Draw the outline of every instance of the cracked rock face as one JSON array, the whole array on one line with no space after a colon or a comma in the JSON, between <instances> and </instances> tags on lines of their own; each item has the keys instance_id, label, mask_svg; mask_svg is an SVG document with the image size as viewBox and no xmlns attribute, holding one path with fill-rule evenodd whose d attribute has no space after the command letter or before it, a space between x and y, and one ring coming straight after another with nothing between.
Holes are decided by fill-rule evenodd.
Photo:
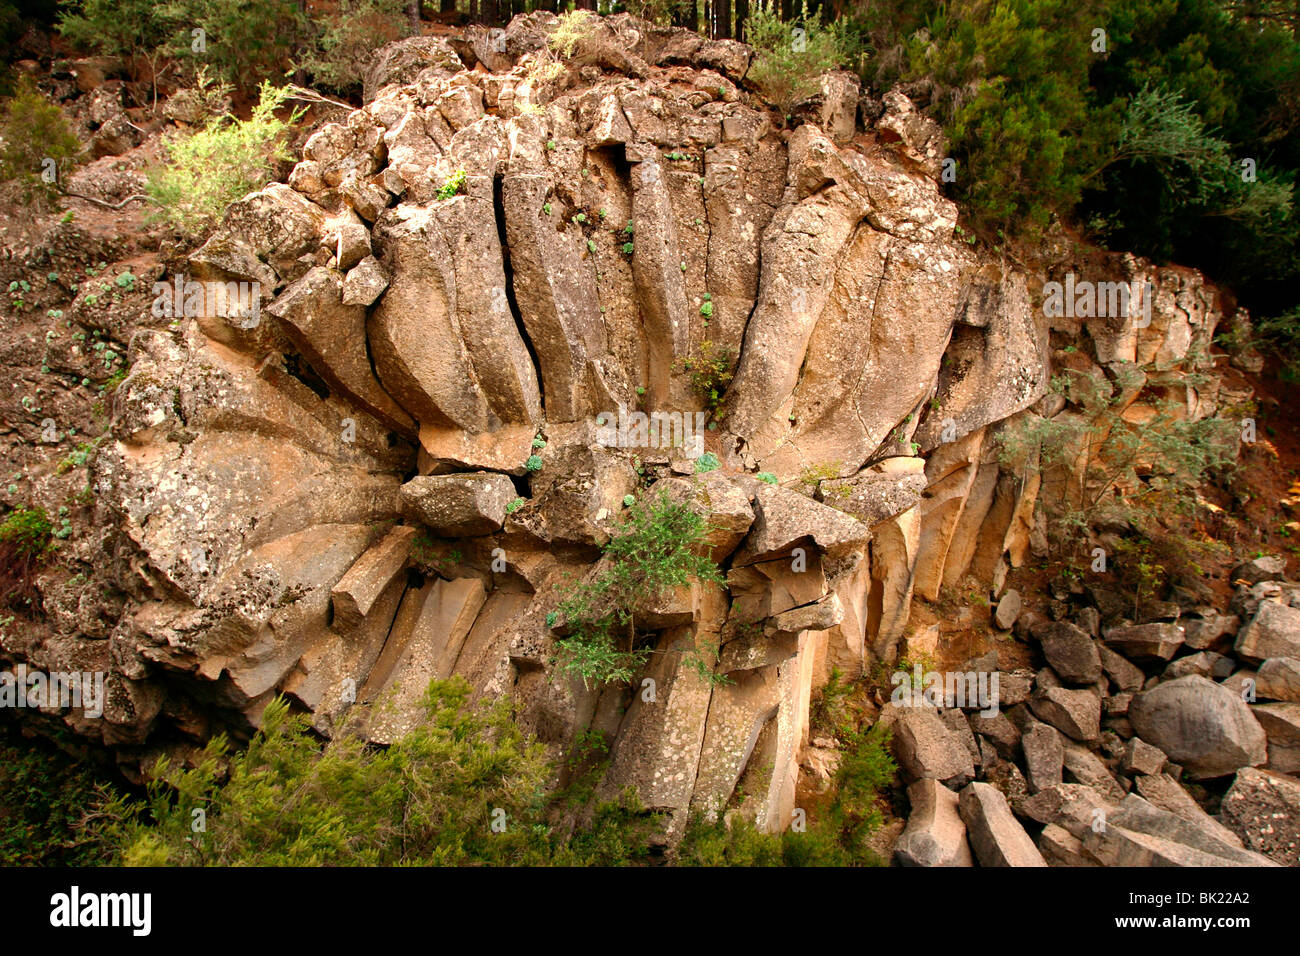
<instances>
[{"instance_id":1,"label":"cracked rock face","mask_svg":"<svg viewBox=\"0 0 1300 956\"><path fill-rule=\"evenodd\" d=\"M590 728L616 740L605 793L635 784L646 807L671 811L676 829L689 809L723 810L741 785L745 811L770 830L789 823L811 694L835 666L853 677L896 649L913 591L1023 558L1036 492L1003 482L988 437L994 426L1038 403L1049 381L1048 323L1033 298L1045 278L1007 271L953 238L957 209L939 193L939 130L894 93L876 129L853 127L858 92L851 76L834 74L792 131L745 84L748 48L622 17L604 18L596 51L545 82L529 69L554 18L534 13L510 24L503 52L473 30L452 45L428 36L386 47L365 77L365 107L315 130L290 178L239 201L188 266L197 281L258 282L263 304L256 321L209 313L134 337L131 373L116 394L112 436L95 467L95 488L120 525L123 614L106 641L83 639L84 657L110 661L109 699L102 722L77 719L76 730L112 746L129 772L160 749L184 749L220 726L247 735L274 694L288 694L328 734L351 704L374 708L368 732L382 742L411 724L428 680L462 674L482 696L513 698L527 728L560 747ZM691 367L709 349L734 377L701 445L722 462L696 489L714 516L708 544L730 587L698 586L648 602L649 641L663 652L712 643L733 683L711 688L676 652L654 656L654 703L624 685L589 688L556 672L549 616L567 582L588 573L640 481L690 499L692 464L682 429L708 416ZM1218 318L1192 281L1172 274L1161 278L1152 327L1092 330L1108 356L1181 358ZM650 440L602 444L599 415L647 414ZM818 501L798 491L802 472L825 468ZM212 716L210 724L179 720L189 706Z\"/></svg>"}]
</instances>

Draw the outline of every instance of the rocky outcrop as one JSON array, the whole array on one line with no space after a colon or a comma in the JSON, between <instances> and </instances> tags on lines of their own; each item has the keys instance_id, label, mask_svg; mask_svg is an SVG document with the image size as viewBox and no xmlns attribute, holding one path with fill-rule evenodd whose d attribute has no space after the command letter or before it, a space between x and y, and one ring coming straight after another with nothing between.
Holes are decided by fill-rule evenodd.
<instances>
[{"instance_id":1,"label":"rocky outcrop","mask_svg":"<svg viewBox=\"0 0 1300 956\"><path fill-rule=\"evenodd\" d=\"M973 577L999 597L996 626L1029 635L1045 666L1004 665L994 714L915 707L895 714L894 744L913 810L896 855L906 865L999 865L1180 859L1134 818L1121 836L1094 839L1079 813L1116 807L1145 778L1212 777L1295 764L1295 608L1272 592L1239 609L1245 628L1206 617L1132 622L1101 599L1085 615L1036 622L1004 580L1041 542L1035 507L1078 489L1004 464L1000 438L1014 424L1080 414L1045 395L1055 362L1113 374L1117 362L1192 363L1220 317L1200 278L1116 257L1115 274L1156 283L1152 322L1051 323L1038 302L1048 266L1015 266L956 237L957 209L940 191L941 132L898 91L887 92L874 124L859 125L857 80L833 73L788 122L746 84L749 49L617 16L601 20L601 42L548 80L530 69L554 18L541 12L515 19L499 45L474 27L456 41L416 37L380 50L364 78L364 107L314 130L289 178L241 199L183 269L195 281L255 283L265 304L255 322L213 309L138 328L92 480L114 538L113 586L121 601L110 626L70 624L64 643L29 641L19 656L38 665L56 652L109 670L109 701L102 719L65 715L75 732L111 748L131 775L159 751L224 730L247 737L271 697L284 693L327 735L350 713L372 742L388 743L414 724L429 680L463 675L481 697L508 699L528 730L559 751L591 732L613 741L599 794L615 798L630 786L676 840L689 813L743 813L770 831L787 827L797 808L813 696L835 670L852 679L897 661L916 597L934 601ZM640 643L652 662L627 685L588 686L556 669L557 606L573 582L593 573L629 502L662 494L708 515L707 550L724 580L642 598ZM1214 679L1232 656L1260 665L1254 709ZM1078 360L1058 344L1065 338L1092 350Z\"/></svg>"}]
</instances>

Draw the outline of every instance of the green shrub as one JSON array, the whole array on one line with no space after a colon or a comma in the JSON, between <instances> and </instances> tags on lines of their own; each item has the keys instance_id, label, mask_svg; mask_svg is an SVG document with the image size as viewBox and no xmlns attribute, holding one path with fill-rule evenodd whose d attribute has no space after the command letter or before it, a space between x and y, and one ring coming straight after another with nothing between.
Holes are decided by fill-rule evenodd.
<instances>
[{"instance_id":1,"label":"green shrub","mask_svg":"<svg viewBox=\"0 0 1300 956\"><path fill-rule=\"evenodd\" d=\"M304 5L295 0L260 0L254 3L247 0L173 0L164 7L182 29L174 34L170 52L194 63L195 67L206 64L212 67L220 77L241 89L248 89L271 78L280 78L293 67L293 55L304 46L311 29ZM204 30L204 51L194 51L194 29Z\"/></svg>"},{"instance_id":2,"label":"green shrub","mask_svg":"<svg viewBox=\"0 0 1300 956\"><path fill-rule=\"evenodd\" d=\"M818 17L810 16L805 2L801 17L787 22L782 20L772 4L752 8L746 27L747 41L754 47L755 55L746 78L753 81L769 99L786 112L799 100L819 90L819 77L827 72L852 66L857 52L856 41L840 19L824 25ZM796 42L795 28L803 30L803 40Z\"/></svg>"},{"instance_id":3,"label":"green shrub","mask_svg":"<svg viewBox=\"0 0 1300 956\"><path fill-rule=\"evenodd\" d=\"M47 513L42 507L16 509L10 512L0 524L0 607L12 607L27 610L35 604L37 594L34 577L55 545L53 538L54 530Z\"/></svg>"},{"instance_id":4,"label":"green shrub","mask_svg":"<svg viewBox=\"0 0 1300 956\"><path fill-rule=\"evenodd\" d=\"M695 580L721 583L722 576L715 563L700 553L709 530L707 517L683 502L673 502L663 490L657 497L630 505L622 526L605 547L602 571L592 579L578 583L547 618L550 626L561 620L566 634L558 643L557 661L563 670L589 684L632 680L636 670L648 660L650 649L639 646L635 607L640 599L657 596ZM692 660L703 663L697 648Z\"/></svg>"},{"instance_id":5,"label":"green shrub","mask_svg":"<svg viewBox=\"0 0 1300 956\"><path fill-rule=\"evenodd\" d=\"M42 507L15 509L0 524L0 544L10 547L14 553L22 557L38 558L44 555L51 547L50 536L52 529L47 513Z\"/></svg>"},{"instance_id":6,"label":"green shrub","mask_svg":"<svg viewBox=\"0 0 1300 956\"><path fill-rule=\"evenodd\" d=\"M271 181L274 163L291 158L283 140L284 134L301 113L297 110L287 121L276 118L275 113L287 97L289 91L263 82L258 103L248 120L240 121L228 116L219 118L195 133L172 138L167 145L168 163L150 172L146 190L170 225L179 232L190 237L196 237L214 227L230 204Z\"/></svg>"},{"instance_id":7,"label":"green shrub","mask_svg":"<svg viewBox=\"0 0 1300 956\"><path fill-rule=\"evenodd\" d=\"M877 0L854 6L848 17L866 39L866 80L877 91L901 84L915 102L943 125L956 176L945 180L948 194L962 202L964 217L990 244L1033 237L1059 216L1112 248L1201 268L1221 282L1231 283L1242 304L1258 315L1282 315L1300 303L1300 213L1289 195L1300 165L1300 125L1292 122L1300 49L1295 18L1220 0L1091 0L1085 4L1059 0ZM1253 182L1240 167L1246 158L1256 167ZM1098 29L1104 30L1105 50L1095 49Z\"/></svg>"},{"instance_id":8,"label":"green shrub","mask_svg":"<svg viewBox=\"0 0 1300 956\"><path fill-rule=\"evenodd\" d=\"M325 17L315 20L319 34L302 58L300 66L311 74L315 84L344 94L360 92L364 72L377 51L385 45L413 34L411 23L405 13L406 0L344 0Z\"/></svg>"},{"instance_id":9,"label":"green shrub","mask_svg":"<svg viewBox=\"0 0 1300 956\"><path fill-rule=\"evenodd\" d=\"M311 733L307 716L292 714L282 698L267 706L260 729L244 752L230 755L225 738L214 738L191 770L163 759L154 769L146 807L124 807L112 829L127 865L227 865L286 866L355 865L607 865L645 858L648 820L630 800L596 807L588 823L572 832L547 820L546 786L553 773L541 745L518 729L505 703L470 705L471 688L463 678L432 682L426 695L427 719L386 748L372 748L350 733L339 733L325 743ZM191 829L196 808L205 811L205 831L197 834Z\"/></svg>"},{"instance_id":10,"label":"green shrub","mask_svg":"<svg viewBox=\"0 0 1300 956\"><path fill-rule=\"evenodd\" d=\"M23 76L19 80L14 96L6 103L0 121L0 178L19 182L24 199L49 201L58 193L58 182L74 168L81 146L60 108L40 93L27 77ZM47 182L43 174L49 167L47 160L54 160L55 182Z\"/></svg>"},{"instance_id":11,"label":"green shrub","mask_svg":"<svg viewBox=\"0 0 1300 956\"><path fill-rule=\"evenodd\" d=\"M587 10L574 10L560 15L557 23L547 38L547 45L550 51L564 59L572 59L590 42L597 23L597 15Z\"/></svg>"},{"instance_id":12,"label":"green shrub","mask_svg":"<svg viewBox=\"0 0 1300 956\"><path fill-rule=\"evenodd\" d=\"M97 866L112 863L114 851L108 832L98 823L101 814L112 807L116 795L108 779L85 762L74 760L43 739L24 739L8 719L0 725L0 866Z\"/></svg>"},{"instance_id":13,"label":"green shrub","mask_svg":"<svg viewBox=\"0 0 1300 956\"><path fill-rule=\"evenodd\" d=\"M1214 475L1228 476L1236 464L1237 426L1230 415L1189 420L1179 402L1161 401L1149 395L1144 400L1155 414L1137 424L1119 416L1127 384L1137 372L1135 366L1127 373L1120 373L1114 386L1090 376L1055 375L1050 387L1082 412L1078 415L1058 415L1051 419L1027 415L1001 434L999 457L1005 467L1023 472L1041 470L1051 493L1047 500L1061 501L1048 512L1062 533L1050 536L1055 543L1069 545L1104 512L1108 520L1122 522L1143 531L1186 510L1195 499L1195 489ZM1195 374L1183 378L1190 386L1202 379Z\"/></svg>"},{"instance_id":14,"label":"green shrub","mask_svg":"<svg viewBox=\"0 0 1300 956\"><path fill-rule=\"evenodd\" d=\"M877 723L868 732L851 732L842 751L842 757L833 782L833 800L818 818L808 820L804 832L787 829L778 834L761 833L748 820L736 819L728 827L721 817L711 823L703 816L693 816L678 852L678 863L689 866L882 866L886 863L868 847L868 841L884 822L878 804L883 792L893 784L897 768L889 751L889 731Z\"/></svg>"}]
</instances>

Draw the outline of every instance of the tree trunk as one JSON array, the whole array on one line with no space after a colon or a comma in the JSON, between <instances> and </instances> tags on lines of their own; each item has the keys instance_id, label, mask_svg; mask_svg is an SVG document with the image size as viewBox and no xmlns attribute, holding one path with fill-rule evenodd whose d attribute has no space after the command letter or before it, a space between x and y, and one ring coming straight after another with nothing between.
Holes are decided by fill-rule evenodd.
<instances>
[{"instance_id":1,"label":"tree trunk","mask_svg":"<svg viewBox=\"0 0 1300 956\"><path fill-rule=\"evenodd\" d=\"M711 5L712 18L711 33L713 39L730 39L732 35L731 24L731 0L712 0Z\"/></svg>"},{"instance_id":2,"label":"tree trunk","mask_svg":"<svg viewBox=\"0 0 1300 956\"><path fill-rule=\"evenodd\" d=\"M456 11L456 0L440 0L440 13L447 14L454 14Z\"/></svg>"},{"instance_id":3,"label":"tree trunk","mask_svg":"<svg viewBox=\"0 0 1300 956\"><path fill-rule=\"evenodd\" d=\"M795 15L795 5L794 0L781 0L780 9L780 15L783 20L789 21L793 19Z\"/></svg>"},{"instance_id":4,"label":"tree trunk","mask_svg":"<svg viewBox=\"0 0 1300 956\"><path fill-rule=\"evenodd\" d=\"M698 20L695 0L680 0L672 7L671 21L674 26L684 27L694 29L698 28Z\"/></svg>"},{"instance_id":5,"label":"tree trunk","mask_svg":"<svg viewBox=\"0 0 1300 956\"><path fill-rule=\"evenodd\" d=\"M494 26L498 25L500 13L498 0L480 0L479 4L480 8L480 17L482 22L490 26Z\"/></svg>"},{"instance_id":6,"label":"tree trunk","mask_svg":"<svg viewBox=\"0 0 1300 956\"><path fill-rule=\"evenodd\" d=\"M420 0L406 0L405 6L405 10L409 25L413 33L420 34L421 4Z\"/></svg>"},{"instance_id":7,"label":"tree trunk","mask_svg":"<svg viewBox=\"0 0 1300 956\"><path fill-rule=\"evenodd\" d=\"M746 38L745 26L749 13L749 4L748 0L735 0L735 39L743 42Z\"/></svg>"}]
</instances>

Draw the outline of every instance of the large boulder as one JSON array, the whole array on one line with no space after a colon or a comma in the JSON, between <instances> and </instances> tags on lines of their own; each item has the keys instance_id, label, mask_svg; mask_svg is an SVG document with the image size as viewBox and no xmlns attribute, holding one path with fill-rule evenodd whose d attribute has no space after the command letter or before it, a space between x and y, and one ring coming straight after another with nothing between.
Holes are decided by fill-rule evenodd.
<instances>
[{"instance_id":1,"label":"large boulder","mask_svg":"<svg viewBox=\"0 0 1300 956\"><path fill-rule=\"evenodd\" d=\"M403 39L389 44L378 51L363 75L363 102L370 103L383 87L393 84L401 85L410 83L427 68L441 75L451 75L463 69L464 65L450 45L443 39L431 36L420 36Z\"/></svg>"},{"instance_id":2,"label":"large boulder","mask_svg":"<svg viewBox=\"0 0 1300 956\"><path fill-rule=\"evenodd\" d=\"M894 750L905 780L933 779L960 788L974 778L974 764L971 754L964 744L945 724L933 710L923 707L910 707L901 709L893 733Z\"/></svg>"},{"instance_id":3,"label":"large boulder","mask_svg":"<svg viewBox=\"0 0 1300 956\"><path fill-rule=\"evenodd\" d=\"M1263 764L1266 758L1266 735L1259 723L1242 700L1226 688L1197 675L1189 675L1157 686L1134 696L1127 716L1140 737L1157 747L1195 778L1224 776L1245 767Z\"/></svg>"}]
</instances>

